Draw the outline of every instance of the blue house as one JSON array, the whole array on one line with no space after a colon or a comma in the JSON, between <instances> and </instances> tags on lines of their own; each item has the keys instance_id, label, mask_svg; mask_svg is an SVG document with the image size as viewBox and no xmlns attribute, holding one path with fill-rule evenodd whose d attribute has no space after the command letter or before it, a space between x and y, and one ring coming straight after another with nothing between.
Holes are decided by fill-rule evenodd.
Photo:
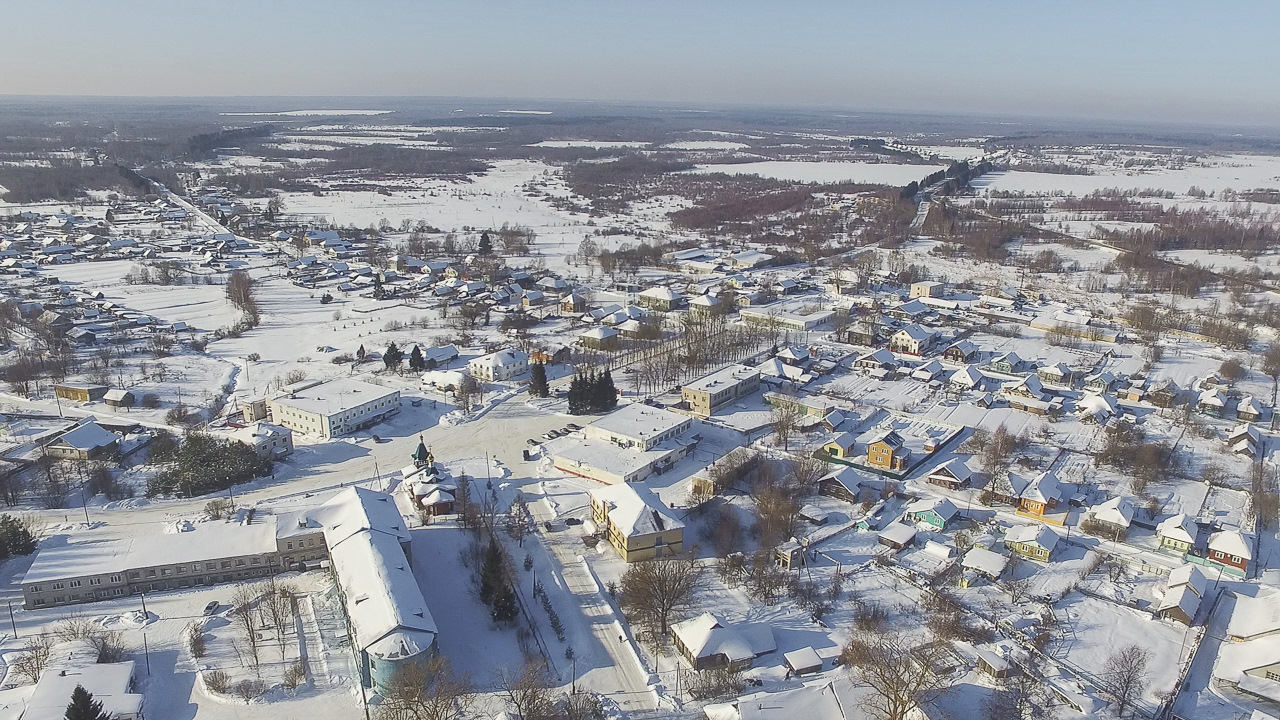
<instances>
[{"instance_id":1,"label":"blue house","mask_svg":"<svg viewBox=\"0 0 1280 720\"><path fill-rule=\"evenodd\" d=\"M947 498L924 498L915 501L908 505L904 516L907 521L918 525L925 524L938 531L944 531L947 525L958 513L958 508Z\"/></svg>"}]
</instances>

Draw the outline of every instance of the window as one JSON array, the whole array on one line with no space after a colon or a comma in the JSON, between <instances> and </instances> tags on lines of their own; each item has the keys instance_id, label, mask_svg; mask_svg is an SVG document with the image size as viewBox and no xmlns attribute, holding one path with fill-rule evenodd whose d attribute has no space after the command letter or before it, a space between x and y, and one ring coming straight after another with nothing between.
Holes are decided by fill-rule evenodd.
<instances>
[{"instance_id":1,"label":"window","mask_svg":"<svg viewBox=\"0 0 1280 720\"><path fill-rule=\"evenodd\" d=\"M231 561L229 560L225 560L220 563L222 569L227 569L231 567Z\"/></svg>"},{"instance_id":2,"label":"window","mask_svg":"<svg viewBox=\"0 0 1280 720\"><path fill-rule=\"evenodd\" d=\"M93 578L91 579L90 580L90 585L93 586L101 585L102 581L101 578Z\"/></svg>"},{"instance_id":3,"label":"window","mask_svg":"<svg viewBox=\"0 0 1280 720\"><path fill-rule=\"evenodd\" d=\"M257 557L255 557L251 559L251 564L254 565L260 565L261 563L261 559Z\"/></svg>"},{"instance_id":4,"label":"window","mask_svg":"<svg viewBox=\"0 0 1280 720\"><path fill-rule=\"evenodd\" d=\"M211 562L207 562L206 564L205 562L205 569L208 570L212 570L217 569L217 567L216 563Z\"/></svg>"},{"instance_id":5,"label":"window","mask_svg":"<svg viewBox=\"0 0 1280 720\"><path fill-rule=\"evenodd\" d=\"M42 606L46 604L46 601L43 599L37 599L32 603L36 606Z\"/></svg>"},{"instance_id":6,"label":"window","mask_svg":"<svg viewBox=\"0 0 1280 720\"><path fill-rule=\"evenodd\" d=\"M73 580L68 583L69 587L74 588L81 587L83 581L79 580Z\"/></svg>"},{"instance_id":7,"label":"window","mask_svg":"<svg viewBox=\"0 0 1280 720\"><path fill-rule=\"evenodd\" d=\"M43 591L42 586L38 585L34 585L30 587L29 586L28 591L32 593L39 593Z\"/></svg>"},{"instance_id":8,"label":"window","mask_svg":"<svg viewBox=\"0 0 1280 720\"><path fill-rule=\"evenodd\" d=\"M122 576L118 574L112 574L109 579L112 583L118 583L122 581Z\"/></svg>"},{"instance_id":9,"label":"window","mask_svg":"<svg viewBox=\"0 0 1280 720\"><path fill-rule=\"evenodd\" d=\"M125 592L125 588L112 588L112 596L122 596Z\"/></svg>"},{"instance_id":10,"label":"window","mask_svg":"<svg viewBox=\"0 0 1280 720\"><path fill-rule=\"evenodd\" d=\"M1265 676L1267 680L1280 682L1280 673L1272 671L1266 671Z\"/></svg>"},{"instance_id":11,"label":"window","mask_svg":"<svg viewBox=\"0 0 1280 720\"><path fill-rule=\"evenodd\" d=\"M243 558L239 558L235 560L235 564L237 567L241 567L245 565L245 561Z\"/></svg>"},{"instance_id":12,"label":"window","mask_svg":"<svg viewBox=\"0 0 1280 720\"><path fill-rule=\"evenodd\" d=\"M129 574L131 579L135 579L135 580L140 578L140 572L138 571L131 571Z\"/></svg>"},{"instance_id":13,"label":"window","mask_svg":"<svg viewBox=\"0 0 1280 720\"><path fill-rule=\"evenodd\" d=\"M172 573L171 569L167 568L165 568L161 570L161 575L164 576L170 576Z\"/></svg>"},{"instance_id":14,"label":"window","mask_svg":"<svg viewBox=\"0 0 1280 720\"><path fill-rule=\"evenodd\" d=\"M64 588L64 583L60 582L54 582L52 585L52 589L55 590L59 590Z\"/></svg>"},{"instance_id":15,"label":"window","mask_svg":"<svg viewBox=\"0 0 1280 720\"><path fill-rule=\"evenodd\" d=\"M148 578L152 578L156 577L156 570L154 569L150 569L146 570L146 577Z\"/></svg>"},{"instance_id":16,"label":"window","mask_svg":"<svg viewBox=\"0 0 1280 720\"><path fill-rule=\"evenodd\" d=\"M194 563L191 568L192 573L193 572L199 572L201 569L201 564L199 563Z\"/></svg>"},{"instance_id":17,"label":"window","mask_svg":"<svg viewBox=\"0 0 1280 720\"><path fill-rule=\"evenodd\" d=\"M53 603L57 604L66 603L66 596L55 596Z\"/></svg>"},{"instance_id":18,"label":"window","mask_svg":"<svg viewBox=\"0 0 1280 720\"><path fill-rule=\"evenodd\" d=\"M186 565L182 565L177 567L177 574L181 575L185 575L187 572Z\"/></svg>"}]
</instances>

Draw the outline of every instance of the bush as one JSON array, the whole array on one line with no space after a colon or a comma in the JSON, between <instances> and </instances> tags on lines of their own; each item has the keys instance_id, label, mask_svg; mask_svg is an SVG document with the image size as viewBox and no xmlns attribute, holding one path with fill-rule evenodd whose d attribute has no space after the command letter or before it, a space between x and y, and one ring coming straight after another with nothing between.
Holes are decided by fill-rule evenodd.
<instances>
[{"instance_id":1,"label":"bush","mask_svg":"<svg viewBox=\"0 0 1280 720\"><path fill-rule=\"evenodd\" d=\"M154 393L147 393L142 396L140 403L141 407L148 409L156 409L160 407L160 399L158 395Z\"/></svg>"},{"instance_id":2,"label":"bush","mask_svg":"<svg viewBox=\"0 0 1280 720\"><path fill-rule=\"evenodd\" d=\"M210 691L218 693L226 693L229 687L230 679L226 672L219 670L211 670L203 672L204 681L206 686Z\"/></svg>"},{"instance_id":3,"label":"bush","mask_svg":"<svg viewBox=\"0 0 1280 720\"><path fill-rule=\"evenodd\" d=\"M206 645L205 634L201 625L199 622L192 622L187 628L187 645L192 658L196 659L203 658L206 653Z\"/></svg>"},{"instance_id":4,"label":"bush","mask_svg":"<svg viewBox=\"0 0 1280 720\"><path fill-rule=\"evenodd\" d=\"M354 356L350 353L342 353L331 358L331 363L336 364L349 364L355 362Z\"/></svg>"},{"instance_id":5,"label":"bush","mask_svg":"<svg viewBox=\"0 0 1280 720\"><path fill-rule=\"evenodd\" d=\"M266 688L265 684L262 680L246 679L236 683L232 689L235 694L247 703L265 692Z\"/></svg>"},{"instance_id":6,"label":"bush","mask_svg":"<svg viewBox=\"0 0 1280 720\"><path fill-rule=\"evenodd\" d=\"M282 682L285 688L289 689L293 689L305 682L305 670L300 660L290 665L285 671Z\"/></svg>"},{"instance_id":7,"label":"bush","mask_svg":"<svg viewBox=\"0 0 1280 720\"><path fill-rule=\"evenodd\" d=\"M261 355L256 352L248 354L246 358L250 362L257 362L261 360Z\"/></svg>"}]
</instances>

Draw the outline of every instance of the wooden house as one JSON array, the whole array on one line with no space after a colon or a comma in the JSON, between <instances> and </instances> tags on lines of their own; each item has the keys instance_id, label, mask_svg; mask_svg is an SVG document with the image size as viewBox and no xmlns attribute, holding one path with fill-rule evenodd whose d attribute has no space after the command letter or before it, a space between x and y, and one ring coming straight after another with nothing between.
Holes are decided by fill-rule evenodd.
<instances>
[{"instance_id":1,"label":"wooden house","mask_svg":"<svg viewBox=\"0 0 1280 720\"><path fill-rule=\"evenodd\" d=\"M867 463L873 467L895 471L900 471L906 468L911 456L911 451L906 446L902 437L895 430L885 430L867 443Z\"/></svg>"}]
</instances>

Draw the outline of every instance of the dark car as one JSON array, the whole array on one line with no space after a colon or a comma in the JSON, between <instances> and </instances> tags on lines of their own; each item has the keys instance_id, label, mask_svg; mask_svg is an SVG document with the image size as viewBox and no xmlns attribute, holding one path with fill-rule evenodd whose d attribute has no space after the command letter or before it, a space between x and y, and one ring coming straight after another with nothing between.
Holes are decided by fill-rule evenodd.
<instances>
[{"instance_id":1,"label":"dark car","mask_svg":"<svg viewBox=\"0 0 1280 720\"><path fill-rule=\"evenodd\" d=\"M577 431L582 429L582 427L574 423L569 423L566 427L573 431Z\"/></svg>"},{"instance_id":2,"label":"dark car","mask_svg":"<svg viewBox=\"0 0 1280 720\"><path fill-rule=\"evenodd\" d=\"M574 526L583 524L583 520L578 518L574 518L571 517L564 520L566 526Z\"/></svg>"},{"instance_id":3,"label":"dark car","mask_svg":"<svg viewBox=\"0 0 1280 720\"><path fill-rule=\"evenodd\" d=\"M203 615L208 616L214 615L217 611L219 607L219 601L210 601L205 607L203 611Z\"/></svg>"},{"instance_id":4,"label":"dark car","mask_svg":"<svg viewBox=\"0 0 1280 720\"><path fill-rule=\"evenodd\" d=\"M529 446L535 446L539 444L537 440L530 438L526 440Z\"/></svg>"}]
</instances>

